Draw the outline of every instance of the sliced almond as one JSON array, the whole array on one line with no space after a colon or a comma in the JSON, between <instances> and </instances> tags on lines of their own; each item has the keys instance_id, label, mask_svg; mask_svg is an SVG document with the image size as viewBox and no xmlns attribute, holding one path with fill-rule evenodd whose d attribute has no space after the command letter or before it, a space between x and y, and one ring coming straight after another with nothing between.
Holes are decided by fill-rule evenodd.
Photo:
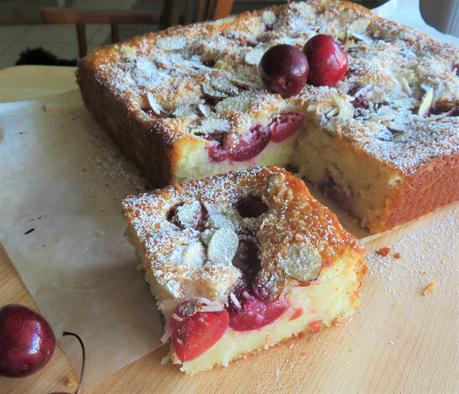
<instances>
[{"instance_id":1,"label":"sliced almond","mask_svg":"<svg viewBox=\"0 0 459 394\"><path fill-rule=\"evenodd\" d=\"M322 265L322 258L318 251L314 246L307 242L293 243L289 245L282 261L282 264L286 274L295 279L306 282L315 279L319 275Z\"/></svg>"},{"instance_id":2,"label":"sliced almond","mask_svg":"<svg viewBox=\"0 0 459 394\"><path fill-rule=\"evenodd\" d=\"M211 112L212 112L209 106L206 105L201 103L201 104L198 105L198 108L201 114L206 117L209 116L210 116Z\"/></svg>"},{"instance_id":3,"label":"sliced almond","mask_svg":"<svg viewBox=\"0 0 459 394\"><path fill-rule=\"evenodd\" d=\"M352 22L348 29L348 34L350 35L359 34L357 35L364 34L367 29L369 25L370 21L367 19L359 18L361 19L357 19Z\"/></svg>"},{"instance_id":4,"label":"sliced almond","mask_svg":"<svg viewBox=\"0 0 459 394\"><path fill-rule=\"evenodd\" d=\"M228 120L215 117L209 117L201 121L203 122L198 126L192 131L196 133L196 132L205 134L210 133L216 131L220 131L220 132L229 130L231 126L229 121Z\"/></svg>"},{"instance_id":5,"label":"sliced almond","mask_svg":"<svg viewBox=\"0 0 459 394\"><path fill-rule=\"evenodd\" d=\"M212 78L211 83L212 87L218 91L226 93L228 95L234 95L238 93L239 89L226 78Z\"/></svg>"},{"instance_id":6,"label":"sliced almond","mask_svg":"<svg viewBox=\"0 0 459 394\"><path fill-rule=\"evenodd\" d=\"M402 89L407 95L411 95L412 93L412 91L410 87L409 83L405 77L400 77L399 81Z\"/></svg>"},{"instance_id":7,"label":"sliced almond","mask_svg":"<svg viewBox=\"0 0 459 394\"><path fill-rule=\"evenodd\" d=\"M433 89L429 87L427 89L426 87L426 92L423 97L421 101L421 103L418 110L418 115L423 117L427 115L429 112L432 105L433 99Z\"/></svg>"},{"instance_id":8,"label":"sliced almond","mask_svg":"<svg viewBox=\"0 0 459 394\"><path fill-rule=\"evenodd\" d=\"M183 257L183 264L186 266L193 266L197 267L202 265L204 263L205 255L204 249L203 245L199 242L195 242L187 247L184 252Z\"/></svg>"},{"instance_id":9,"label":"sliced almond","mask_svg":"<svg viewBox=\"0 0 459 394\"><path fill-rule=\"evenodd\" d=\"M247 64L253 65L257 65L261 62L260 61L266 50L265 48L255 48L245 54L244 59Z\"/></svg>"},{"instance_id":10,"label":"sliced almond","mask_svg":"<svg viewBox=\"0 0 459 394\"><path fill-rule=\"evenodd\" d=\"M195 116L196 114L191 105L180 105L174 110L173 115L178 118L180 117Z\"/></svg>"},{"instance_id":11,"label":"sliced almond","mask_svg":"<svg viewBox=\"0 0 459 394\"><path fill-rule=\"evenodd\" d=\"M170 51L182 49L186 46L186 42L184 38L180 37L162 37L164 38L159 38L156 43L159 48L166 51Z\"/></svg>"},{"instance_id":12,"label":"sliced almond","mask_svg":"<svg viewBox=\"0 0 459 394\"><path fill-rule=\"evenodd\" d=\"M220 99L220 100L225 98L229 95L221 91L215 89L210 83L207 82L202 84L202 90L204 94L205 95L211 98L216 99Z\"/></svg>"},{"instance_id":13,"label":"sliced almond","mask_svg":"<svg viewBox=\"0 0 459 394\"><path fill-rule=\"evenodd\" d=\"M276 21L276 15L271 11L264 11L262 15L263 22L268 26L273 26Z\"/></svg>"},{"instance_id":14,"label":"sliced almond","mask_svg":"<svg viewBox=\"0 0 459 394\"><path fill-rule=\"evenodd\" d=\"M235 255L238 247L239 239L236 233L232 230L228 228L221 228L216 230L211 239L209 243L207 252L208 258L212 263L217 264L227 264L231 262Z\"/></svg>"},{"instance_id":15,"label":"sliced almond","mask_svg":"<svg viewBox=\"0 0 459 394\"><path fill-rule=\"evenodd\" d=\"M151 109L158 115L162 115L161 114L163 111L162 107L160 105L157 101L155 96L151 92L147 92L147 99Z\"/></svg>"},{"instance_id":16,"label":"sliced almond","mask_svg":"<svg viewBox=\"0 0 459 394\"><path fill-rule=\"evenodd\" d=\"M136 56L136 48L126 45L121 45L120 50L120 52L121 54L129 59L134 59Z\"/></svg>"}]
</instances>

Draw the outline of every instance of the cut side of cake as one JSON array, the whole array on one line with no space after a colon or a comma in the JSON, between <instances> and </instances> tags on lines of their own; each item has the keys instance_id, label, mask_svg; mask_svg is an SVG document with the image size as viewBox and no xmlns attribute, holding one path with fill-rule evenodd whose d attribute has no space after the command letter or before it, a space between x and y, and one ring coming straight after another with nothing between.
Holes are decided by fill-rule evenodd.
<instances>
[{"instance_id":1,"label":"cut side of cake","mask_svg":"<svg viewBox=\"0 0 459 394\"><path fill-rule=\"evenodd\" d=\"M351 3L325 0L292 3L216 21L175 28L134 38L126 42L98 49L80 61L77 76L85 104L128 157L158 186L254 166L275 165L294 168L298 174L326 191L373 233L387 230L411 220L459 198L459 50L412 29L376 16L366 9ZM349 65L345 78L334 86L315 86L307 83L297 95L286 98L267 90L260 77L259 62L264 53L275 45L288 44L301 49L307 41L319 33L333 37L345 52Z\"/></svg>"},{"instance_id":2,"label":"cut side of cake","mask_svg":"<svg viewBox=\"0 0 459 394\"><path fill-rule=\"evenodd\" d=\"M227 366L231 361L270 347L299 334L312 332L347 320L357 308L362 277L366 269L361 246L351 235L342 228L334 214L312 197L303 181L284 170L276 167L256 167L172 186L138 196L129 196L123 202L123 210L128 223L127 234L142 262L146 278L165 321L164 341L171 339L170 358L174 364L180 364L182 372L193 373L219 366Z\"/></svg>"}]
</instances>

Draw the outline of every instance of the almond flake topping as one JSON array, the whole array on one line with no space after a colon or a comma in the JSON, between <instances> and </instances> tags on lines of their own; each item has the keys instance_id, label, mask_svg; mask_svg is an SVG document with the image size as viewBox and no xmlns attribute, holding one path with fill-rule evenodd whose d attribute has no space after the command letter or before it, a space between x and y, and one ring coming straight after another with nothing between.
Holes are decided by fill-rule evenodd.
<instances>
[{"instance_id":1,"label":"almond flake topping","mask_svg":"<svg viewBox=\"0 0 459 394\"><path fill-rule=\"evenodd\" d=\"M287 246L287 251L281 260L286 273L290 276L300 281L309 281L314 279L319 275L322 265L322 261L321 256L316 248L307 242L303 242L299 243L294 243Z\"/></svg>"},{"instance_id":2,"label":"almond flake topping","mask_svg":"<svg viewBox=\"0 0 459 394\"><path fill-rule=\"evenodd\" d=\"M147 99L151 109L158 115L162 115L161 114L163 110L159 103L157 102L156 98L151 92L147 92Z\"/></svg>"},{"instance_id":3,"label":"almond flake topping","mask_svg":"<svg viewBox=\"0 0 459 394\"><path fill-rule=\"evenodd\" d=\"M215 231L209 243L207 252L209 260L215 264L225 264L230 263L235 256L239 241L239 239L236 233L230 229L226 228L222 228Z\"/></svg>"},{"instance_id":4,"label":"almond flake topping","mask_svg":"<svg viewBox=\"0 0 459 394\"><path fill-rule=\"evenodd\" d=\"M421 103L418 110L418 115L423 117L427 115L429 112L432 105L433 99L433 89L427 86L426 91L426 92L421 101Z\"/></svg>"},{"instance_id":5,"label":"almond flake topping","mask_svg":"<svg viewBox=\"0 0 459 394\"><path fill-rule=\"evenodd\" d=\"M163 37L159 39L158 38L157 43L158 47L162 49L162 50L169 51L177 50L185 48L186 44L186 40L180 37Z\"/></svg>"}]
</instances>

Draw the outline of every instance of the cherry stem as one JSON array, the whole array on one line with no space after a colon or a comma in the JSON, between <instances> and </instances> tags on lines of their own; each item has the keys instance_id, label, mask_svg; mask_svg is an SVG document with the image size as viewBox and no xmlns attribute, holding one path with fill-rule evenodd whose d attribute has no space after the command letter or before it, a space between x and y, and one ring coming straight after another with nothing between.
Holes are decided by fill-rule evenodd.
<instances>
[{"instance_id":1,"label":"cherry stem","mask_svg":"<svg viewBox=\"0 0 459 394\"><path fill-rule=\"evenodd\" d=\"M76 338L80 344L82 351L82 363L80 375L79 383L76 390L74 394L79 394L81 386L83 381L85 368L86 360L86 353L84 344L80 336L75 333L66 331L64 331L62 335L65 336L72 336Z\"/></svg>"}]
</instances>

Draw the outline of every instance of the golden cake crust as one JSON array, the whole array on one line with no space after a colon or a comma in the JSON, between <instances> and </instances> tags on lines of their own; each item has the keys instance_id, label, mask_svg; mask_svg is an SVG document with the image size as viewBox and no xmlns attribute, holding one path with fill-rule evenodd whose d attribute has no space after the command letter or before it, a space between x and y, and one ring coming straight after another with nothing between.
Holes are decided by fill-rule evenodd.
<instances>
[{"instance_id":1,"label":"golden cake crust","mask_svg":"<svg viewBox=\"0 0 459 394\"><path fill-rule=\"evenodd\" d=\"M241 274L229 260L226 264L214 264L204 256L197 261L188 257L197 244L207 244L207 257L213 237L219 229L231 228L243 239L250 239L248 233L252 232L258 246L261 268L257 278L270 293L281 294L287 278L297 274L298 267L290 265L292 260L305 261L318 260L319 267L331 267L337 259L348 253L363 256L363 248L340 224L336 216L312 196L303 182L285 170L275 167L253 168L171 186L138 196L128 196L123 202L123 212L129 224L129 233L132 241L142 252L144 267L158 285L166 289L164 297L178 300L193 297L204 297L212 302L221 302L227 299L228 293L235 285ZM198 201L206 210L208 231L188 226L181 229L168 220L171 210L178 206L186 206L190 215L193 208L198 210L192 215L201 215L199 208L191 206ZM234 207L247 196L260 198L267 207L267 211L256 218L242 218ZM183 247L185 251L176 258L181 262L174 262L174 252Z\"/></svg>"},{"instance_id":2,"label":"golden cake crust","mask_svg":"<svg viewBox=\"0 0 459 394\"><path fill-rule=\"evenodd\" d=\"M152 33L97 50L80 61L77 76L85 103L125 154L158 186L177 181L179 168L191 152L205 149L215 143L209 135L213 130L230 131L241 136L254 125L265 125L275 115L286 110L304 113L306 119L315 122L334 138L348 142L350 150L356 150L381 163L402 179L395 198L388 203L388 219L370 229L374 232L387 229L459 198L459 189L456 182L459 171L457 167L459 148L459 109L459 50L405 26L378 17L364 8L347 2L312 0L307 3L293 3L218 21L173 28L159 33ZM283 42L301 47L316 32L331 34L340 40L348 55L350 68L346 79L333 88L306 86L298 96L287 99L265 91L257 72L258 60L270 45ZM209 97L219 99L215 105L209 104Z\"/></svg>"}]
</instances>

